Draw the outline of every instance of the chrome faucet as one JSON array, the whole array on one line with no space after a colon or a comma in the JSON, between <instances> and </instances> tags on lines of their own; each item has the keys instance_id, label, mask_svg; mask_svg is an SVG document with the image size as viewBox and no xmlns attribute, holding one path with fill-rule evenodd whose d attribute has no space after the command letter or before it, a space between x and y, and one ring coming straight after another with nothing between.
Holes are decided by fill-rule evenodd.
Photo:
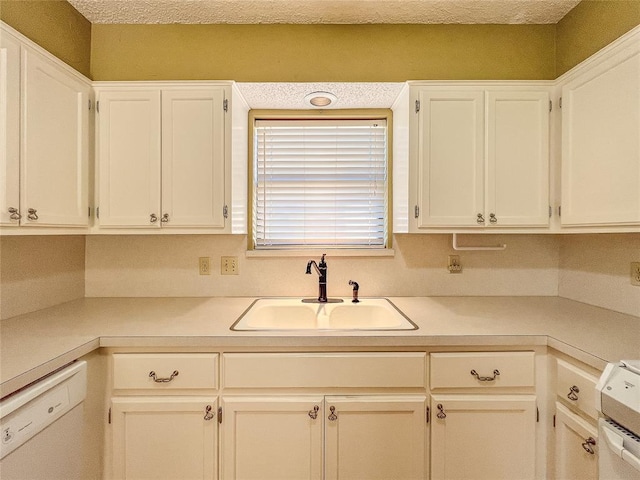
<instances>
[{"instance_id":1,"label":"chrome faucet","mask_svg":"<svg viewBox=\"0 0 640 480\"><path fill-rule=\"evenodd\" d=\"M321 261L317 264L314 260L310 260L307 265L306 274L311 274L311 267L313 266L319 276L319 291L318 302L325 303L327 302L327 265L325 261L325 255L327 254L322 254Z\"/></svg>"}]
</instances>

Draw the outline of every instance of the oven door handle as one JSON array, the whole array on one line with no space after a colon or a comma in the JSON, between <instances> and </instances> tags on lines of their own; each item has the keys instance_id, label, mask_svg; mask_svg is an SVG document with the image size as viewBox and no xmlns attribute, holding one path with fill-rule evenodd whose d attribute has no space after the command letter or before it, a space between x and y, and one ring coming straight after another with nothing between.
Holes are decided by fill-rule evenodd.
<instances>
[{"instance_id":1,"label":"oven door handle","mask_svg":"<svg viewBox=\"0 0 640 480\"><path fill-rule=\"evenodd\" d=\"M605 439L605 442L610 450L633 468L640 472L640 458L636 457L632 452L624 448L624 440L623 436L614 431L607 425L603 423L601 431Z\"/></svg>"}]
</instances>

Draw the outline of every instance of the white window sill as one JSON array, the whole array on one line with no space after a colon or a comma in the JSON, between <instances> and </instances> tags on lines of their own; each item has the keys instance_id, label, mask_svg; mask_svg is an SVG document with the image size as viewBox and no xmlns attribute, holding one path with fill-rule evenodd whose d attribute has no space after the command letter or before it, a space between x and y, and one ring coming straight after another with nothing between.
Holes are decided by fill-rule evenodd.
<instances>
[{"instance_id":1,"label":"white window sill","mask_svg":"<svg viewBox=\"0 0 640 480\"><path fill-rule=\"evenodd\" d=\"M290 250L246 250L246 258L284 257L306 257L311 258L325 254L328 258L333 257L394 257L395 253L393 249L312 249Z\"/></svg>"}]
</instances>

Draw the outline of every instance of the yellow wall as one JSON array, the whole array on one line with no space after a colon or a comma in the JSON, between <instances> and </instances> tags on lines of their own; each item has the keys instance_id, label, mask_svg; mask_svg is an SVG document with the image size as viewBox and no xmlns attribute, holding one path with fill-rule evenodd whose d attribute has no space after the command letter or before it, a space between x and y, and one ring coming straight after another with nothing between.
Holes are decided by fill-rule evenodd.
<instances>
[{"instance_id":1,"label":"yellow wall","mask_svg":"<svg viewBox=\"0 0 640 480\"><path fill-rule=\"evenodd\" d=\"M92 30L92 75L95 80L140 80L201 79L234 80L243 82L380 81L401 81L418 79L555 79L554 45L555 25L101 25L95 24Z\"/></svg>"},{"instance_id":2,"label":"yellow wall","mask_svg":"<svg viewBox=\"0 0 640 480\"><path fill-rule=\"evenodd\" d=\"M564 73L640 23L640 0L583 0L562 19L556 26L556 73L558 77Z\"/></svg>"},{"instance_id":3,"label":"yellow wall","mask_svg":"<svg viewBox=\"0 0 640 480\"><path fill-rule=\"evenodd\" d=\"M63 0L33 1L29 0L0 0L0 19L50 52L78 71L86 76L90 76L91 40L91 24L67 2Z\"/></svg>"}]
</instances>

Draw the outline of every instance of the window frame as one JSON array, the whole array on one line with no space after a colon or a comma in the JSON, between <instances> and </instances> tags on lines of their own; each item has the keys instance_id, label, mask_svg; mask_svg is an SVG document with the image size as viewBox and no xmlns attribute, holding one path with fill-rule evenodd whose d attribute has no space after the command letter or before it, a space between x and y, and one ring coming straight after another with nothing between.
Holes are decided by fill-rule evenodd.
<instances>
[{"instance_id":1,"label":"window frame","mask_svg":"<svg viewBox=\"0 0 640 480\"><path fill-rule=\"evenodd\" d=\"M308 255L317 252L325 253L332 252L342 255L367 255L376 256L393 254L392 243L393 183L392 179L393 163L393 113L391 109L327 109L323 110L250 110L248 117L248 144L247 233L247 251L258 254L292 254L297 252L304 255ZM384 247L372 248L362 247L358 248L342 247L337 246L328 248L299 246L294 248L280 248L274 249L256 248L254 244L254 228L253 224L254 210L254 141L256 120L328 120L355 120L378 119L385 120L387 124L387 196L385 220L386 241Z\"/></svg>"}]
</instances>

